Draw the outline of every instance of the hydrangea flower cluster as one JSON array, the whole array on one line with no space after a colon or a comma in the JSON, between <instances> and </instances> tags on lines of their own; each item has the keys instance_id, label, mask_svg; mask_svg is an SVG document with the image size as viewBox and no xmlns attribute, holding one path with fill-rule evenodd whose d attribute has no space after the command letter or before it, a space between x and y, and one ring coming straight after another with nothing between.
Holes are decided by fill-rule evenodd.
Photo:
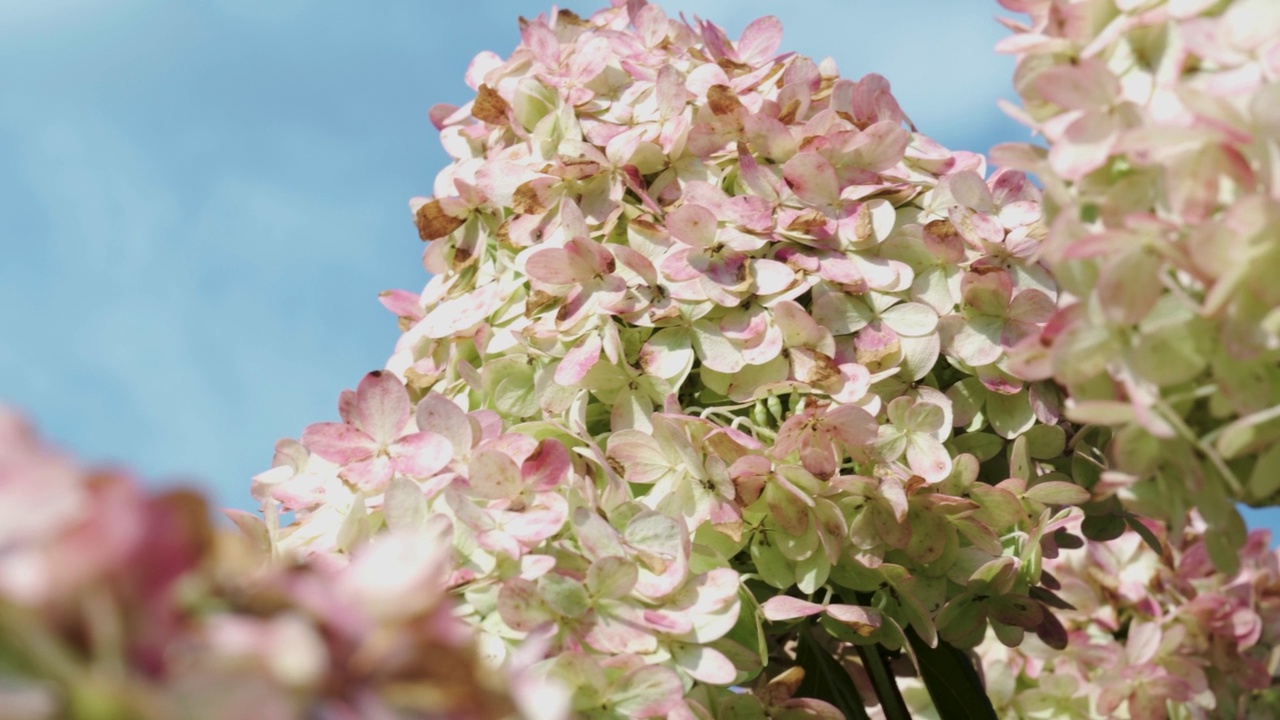
<instances>
[{"instance_id":1,"label":"hydrangea flower cluster","mask_svg":"<svg viewBox=\"0 0 1280 720\"><path fill-rule=\"evenodd\" d=\"M990 638L979 648L989 695L1003 718L1045 717L1099 719L1125 717L1137 720L1172 718L1273 718L1280 714L1280 695L1273 680L1280 671L1280 557L1266 531L1252 531L1239 558L1239 570L1231 574L1220 571L1206 552L1206 525L1197 516L1180 537L1162 538L1169 552L1159 556L1133 531L1109 542L1090 542L1086 548L1066 552L1044 565L1060 587L1059 595L1075 607L1058 613L1071 638L1066 652L1053 649L1033 638L1013 650ZM906 691L921 717L931 717L926 693Z\"/></svg>"},{"instance_id":2,"label":"hydrangea flower cluster","mask_svg":"<svg viewBox=\"0 0 1280 720\"><path fill-rule=\"evenodd\" d=\"M1046 188L1051 229L1042 255L1064 290L1063 307L1036 338L1027 338L1013 353L1013 373L1025 379L1056 379L1070 397L1065 414L1074 421L1110 426L1116 431L1108 446L1111 466L1094 494L1122 491L1140 513L1178 523L1196 506L1216 531L1206 539L1215 559L1227 569L1247 538L1234 502L1275 505L1280 489L1280 290L1273 277L1280 260L1280 7L1270 0L1000 0L1005 8L1030 15L1030 23L1008 22L1016 33L997 48L1018 57L1015 84L1024 106L1009 111L1046 137L1048 150L1022 145L997 146L991 153L996 162L1036 173Z\"/></svg>"},{"instance_id":3,"label":"hydrangea flower cluster","mask_svg":"<svg viewBox=\"0 0 1280 720\"><path fill-rule=\"evenodd\" d=\"M237 533L213 530L200 497L182 489L153 496L119 472L85 470L39 443L17 416L0 409L0 717L10 720L239 720L250 717L271 720L386 718L502 718L518 709L526 717L561 718L564 698L525 675L499 676L479 666L470 629L453 617L443 586L449 557L434 534L386 536L361 548L344 567L267 562L265 529L255 515L239 514L236 519L263 541L254 548Z\"/></svg>"},{"instance_id":4,"label":"hydrangea flower cluster","mask_svg":"<svg viewBox=\"0 0 1280 720\"><path fill-rule=\"evenodd\" d=\"M983 157L942 148L913 128L880 76L841 79L833 63L780 52L781 28L774 17L754 21L735 42L709 22L671 18L645 2L620 2L585 19L568 12L521 22L522 43L508 58L482 52L466 73L476 99L430 112L453 162L436 179L434 196L411 203L432 278L421 295L397 290L382 297L405 331L385 369L371 373L339 400L340 422L316 424L278 446L274 467L254 480L267 510L294 513L294 523L272 531L273 546L339 562L369 536L447 518L453 529L453 588L492 663L533 641L546 649L542 671L571 685L576 712L631 717L763 714L775 703L815 702L760 685L754 695L728 691L753 682L770 655L814 619L849 641L902 649L910 637L973 646L989 627L1015 646L1028 630L1061 641L1041 580L1041 558L1080 541L1063 524L1090 493L1071 483L1060 394L1052 383L1020 381L1009 369L1007 351L1039 333L1056 308L1057 287L1035 257L1044 235L1039 192L1020 171L987 173Z\"/></svg>"},{"instance_id":5,"label":"hydrangea flower cluster","mask_svg":"<svg viewBox=\"0 0 1280 720\"><path fill-rule=\"evenodd\" d=\"M990 177L983 156L946 150L916 130L879 75L842 79L833 63L781 51L781 24L766 16L733 38L703 19L672 18L644 0L616 0L587 19L566 10L520 22L521 43L507 58L482 52L465 74L475 99L429 113L452 162L410 207L425 248L426 289L383 294L403 332L388 362L338 398L338 417L278 443L272 467L252 481L264 515L231 512L239 538L212 531L199 498L186 492L149 496L121 474L86 472L44 449L14 417L0 412L0 718L334 718L848 718L909 716L893 673L921 676L906 698L922 708L932 694L943 717L1249 717L1279 710L1280 561L1263 533L1248 535L1233 502L1280 500L1280 298L1267 273L1280 267L1280 3L1263 0L1000 0L1031 17L1001 49L1019 55L1016 83L1026 108L1010 110L1047 138L1051 147L999 146ZM983 659L985 691L970 656Z\"/></svg>"}]
</instances>

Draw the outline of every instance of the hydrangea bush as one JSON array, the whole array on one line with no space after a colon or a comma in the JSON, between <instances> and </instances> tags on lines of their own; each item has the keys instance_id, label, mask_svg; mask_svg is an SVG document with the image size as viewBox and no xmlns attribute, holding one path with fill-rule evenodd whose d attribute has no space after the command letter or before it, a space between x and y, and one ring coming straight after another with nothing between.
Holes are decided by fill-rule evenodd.
<instances>
[{"instance_id":1,"label":"hydrangea bush","mask_svg":"<svg viewBox=\"0 0 1280 720\"><path fill-rule=\"evenodd\" d=\"M163 579L54 583L54 567L99 484L72 474L60 487L40 480L51 460L8 473L25 506L48 497L0 546L0 600L40 641L0 645L0 690L75 709L81 687L100 688L120 707L169 708L245 675L283 717L449 717L907 718L911 708L945 717L1239 717L1276 710L1278 559L1262 534L1247 537L1233 501L1268 502L1280 487L1280 321L1266 268L1279 269L1274 173L1280 154L1280 16L1269 3L1002 0L1032 18L1002 48L1019 54L1020 115L1051 145L996 147L994 173L977 153L948 151L915 129L880 75L843 79L834 64L783 51L778 20L757 19L735 40L707 21L672 17L642 0L618 0L586 19L565 10L520 23L522 42L509 57L481 53L465 74L475 100L430 111L452 161L411 205L431 279L422 292L390 291L381 297L404 331L389 361L338 398L338 417L278 443L272 467L252 481L263 515L232 514L258 556L240 546L238 568L213 561L196 501L179 503L189 521L147 519L172 503L132 492L136 524L159 528L117 559L83 563L95 579L191 548ZM77 675L45 662L41 643L68 647Z\"/></svg>"}]
</instances>

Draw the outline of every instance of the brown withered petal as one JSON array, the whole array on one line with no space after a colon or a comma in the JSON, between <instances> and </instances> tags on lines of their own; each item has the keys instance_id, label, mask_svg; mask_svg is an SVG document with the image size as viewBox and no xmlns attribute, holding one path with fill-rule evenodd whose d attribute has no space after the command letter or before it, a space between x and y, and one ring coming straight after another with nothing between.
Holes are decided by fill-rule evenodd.
<instances>
[{"instance_id":1,"label":"brown withered petal","mask_svg":"<svg viewBox=\"0 0 1280 720\"><path fill-rule=\"evenodd\" d=\"M415 222L421 239L428 242L447 236L463 224L464 220L447 214L443 210L439 201L434 199L419 207L415 215Z\"/></svg>"},{"instance_id":2,"label":"brown withered petal","mask_svg":"<svg viewBox=\"0 0 1280 720\"><path fill-rule=\"evenodd\" d=\"M767 707L779 704L791 698L802 683L805 675L804 669L799 666L793 666L773 678L755 693L756 697Z\"/></svg>"},{"instance_id":3,"label":"brown withered petal","mask_svg":"<svg viewBox=\"0 0 1280 720\"><path fill-rule=\"evenodd\" d=\"M533 215L541 214L546 211L547 207L542 201L532 181L519 185L513 195L512 204L513 211L518 214Z\"/></svg>"},{"instance_id":4,"label":"brown withered petal","mask_svg":"<svg viewBox=\"0 0 1280 720\"><path fill-rule=\"evenodd\" d=\"M728 115L743 109L743 105L733 90L726 85L713 85L707 90L708 105L714 114L718 116Z\"/></svg>"},{"instance_id":5,"label":"brown withered petal","mask_svg":"<svg viewBox=\"0 0 1280 720\"><path fill-rule=\"evenodd\" d=\"M480 85L477 97L473 104L471 114L477 119L490 124L498 125L507 123L509 107L508 103L493 89L486 85Z\"/></svg>"},{"instance_id":6,"label":"brown withered petal","mask_svg":"<svg viewBox=\"0 0 1280 720\"><path fill-rule=\"evenodd\" d=\"M549 305L556 302L559 298L551 294L541 290L533 290L526 299L525 304L525 317L531 317L535 315L544 308Z\"/></svg>"},{"instance_id":7,"label":"brown withered petal","mask_svg":"<svg viewBox=\"0 0 1280 720\"><path fill-rule=\"evenodd\" d=\"M840 379L840 372L834 360L828 356L811 348L801 347L790 348L791 365L796 379L817 387L824 387Z\"/></svg>"}]
</instances>

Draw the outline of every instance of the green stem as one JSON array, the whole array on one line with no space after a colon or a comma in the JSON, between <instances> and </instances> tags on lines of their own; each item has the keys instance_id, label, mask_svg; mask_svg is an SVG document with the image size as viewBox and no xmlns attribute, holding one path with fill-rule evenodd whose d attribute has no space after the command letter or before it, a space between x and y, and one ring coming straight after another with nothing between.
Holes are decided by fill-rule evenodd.
<instances>
[{"instance_id":1,"label":"green stem","mask_svg":"<svg viewBox=\"0 0 1280 720\"><path fill-rule=\"evenodd\" d=\"M885 716L887 720L910 720L911 716L907 708L898 686L884 658L879 645L858 645L857 650L863 665L867 671Z\"/></svg>"}]
</instances>

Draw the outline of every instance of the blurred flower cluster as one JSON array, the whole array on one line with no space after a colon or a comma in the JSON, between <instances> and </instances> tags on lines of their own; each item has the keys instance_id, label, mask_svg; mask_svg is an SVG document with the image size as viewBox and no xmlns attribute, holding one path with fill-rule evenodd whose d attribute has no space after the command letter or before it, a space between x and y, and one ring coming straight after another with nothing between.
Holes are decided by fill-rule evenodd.
<instances>
[{"instance_id":1,"label":"blurred flower cluster","mask_svg":"<svg viewBox=\"0 0 1280 720\"><path fill-rule=\"evenodd\" d=\"M1017 32L997 48L1018 57L1015 85L1024 105L1009 111L1043 135L1050 148L1006 144L991 150L995 162L1035 173L1045 184L1050 232L1041 253L1064 292L1062 307L1037 338L1027 338L1013 353L1016 376L1056 380L1068 394L1067 418L1115 428L1108 449L1111 464L1095 494L1121 492L1138 512L1170 521L1176 531L1190 509L1198 508L1215 531L1205 539L1216 562L1228 569L1247 538L1234 503L1275 504L1280 486L1280 286L1274 279L1280 252L1280 4L1270 0L1000 0L1006 9L1029 14L1030 23L1007 22Z\"/></svg>"},{"instance_id":2,"label":"blurred flower cluster","mask_svg":"<svg viewBox=\"0 0 1280 720\"><path fill-rule=\"evenodd\" d=\"M1280 697L1273 680L1280 665L1280 555L1266 531L1252 531L1240 556L1238 572L1222 573L1207 555L1205 523L1196 517L1180 537L1163 538L1167 551L1159 556L1133 531L1109 542L1092 542L1084 549L1069 551L1044 566L1073 608L1057 612L1071 639L1065 652L1050 648L1033 638L1012 650L989 638L979 649L988 693L1003 718L1128 718L1142 720L1170 718L1280 718ZM921 718L933 717L925 693L907 690Z\"/></svg>"},{"instance_id":3,"label":"blurred flower cluster","mask_svg":"<svg viewBox=\"0 0 1280 720\"><path fill-rule=\"evenodd\" d=\"M329 720L436 718L478 719L509 717L515 708L510 697L522 698L526 717L562 717L563 697L514 671L509 678L481 670L469 628L454 618L443 588L448 556L435 533L389 535L360 549L346 566L301 565L268 559L261 522L245 514L239 520L263 540L255 546L239 533L214 530L201 497L185 490L149 493L121 472L85 470L40 443L18 417L0 409L0 718L7 720L217 720L321 718Z\"/></svg>"}]
</instances>

